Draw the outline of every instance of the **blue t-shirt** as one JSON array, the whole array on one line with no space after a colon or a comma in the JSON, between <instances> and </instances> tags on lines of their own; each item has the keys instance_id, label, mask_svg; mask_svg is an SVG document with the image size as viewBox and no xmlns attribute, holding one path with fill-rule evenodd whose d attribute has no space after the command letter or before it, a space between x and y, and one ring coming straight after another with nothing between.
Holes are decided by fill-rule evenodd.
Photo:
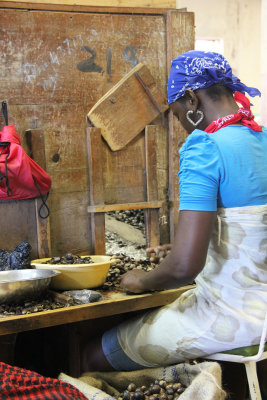
<instances>
[{"instance_id":1,"label":"blue t-shirt","mask_svg":"<svg viewBox=\"0 0 267 400\"><path fill-rule=\"evenodd\" d=\"M267 204L267 128L263 127L263 132L256 132L243 125L230 125L210 134L197 129L188 136L180 151L180 169L179 173L180 197L180 210L216 211L218 207L238 207Z\"/></svg>"}]
</instances>

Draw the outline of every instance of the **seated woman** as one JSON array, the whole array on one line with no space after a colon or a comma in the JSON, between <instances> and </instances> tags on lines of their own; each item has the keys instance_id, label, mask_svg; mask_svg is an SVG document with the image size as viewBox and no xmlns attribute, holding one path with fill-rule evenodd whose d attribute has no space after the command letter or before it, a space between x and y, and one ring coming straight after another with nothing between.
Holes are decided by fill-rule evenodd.
<instances>
[{"instance_id":1,"label":"seated woman","mask_svg":"<svg viewBox=\"0 0 267 400\"><path fill-rule=\"evenodd\" d=\"M168 98L171 109L189 134L180 151L180 208L178 225L171 251L153 271L133 270L122 276L121 286L124 290L135 293L181 287L195 280L196 287L186 292L171 304L142 314L124 322L104 334L92 347L89 343L84 353L83 370L130 370L168 365L239 347L258 344L267 307L267 129L257 124L250 110L250 101L244 96L245 91L251 96L261 95L258 90L244 85L233 73L226 59L220 54L207 52L189 51L173 60L168 82Z\"/></svg>"}]
</instances>

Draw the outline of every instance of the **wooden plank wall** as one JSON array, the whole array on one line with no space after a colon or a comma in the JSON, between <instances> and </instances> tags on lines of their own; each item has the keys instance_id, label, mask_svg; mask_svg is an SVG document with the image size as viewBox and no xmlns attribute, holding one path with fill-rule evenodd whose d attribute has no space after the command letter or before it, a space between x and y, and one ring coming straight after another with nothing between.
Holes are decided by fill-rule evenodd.
<instances>
[{"instance_id":1,"label":"wooden plank wall","mask_svg":"<svg viewBox=\"0 0 267 400\"><path fill-rule=\"evenodd\" d=\"M42 129L45 137L46 157L46 168L52 179L52 189L50 195L52 255L63 254L68 251L81 254L90 252L90 226L87 212L89 192L88 164L86 146L86 115L95 102L104 94L139 62L147 65L161 90L166 94L167 66L166 13L149 14L114 12L91 12L89 7L84 13L73 12L0 8L0 41L1 55L0 74L1 98L8 101L10 122L15 125L24 144L24 130L36 128ZM112 153L105 143L103 164L105 203L145 201L144 182L145 157L144 152L144 131L122 151ZM174 56L193 48L194 36L193 13L171 11L173 28L170 54ZM156 142L159 154L164 154L164 159L158 156L157 159L166 160L168 149L168 133L167 114L152 123L162 127ZM158 168L160 198L167 200L168 180L168 166L162 161ZM175 130L174 147L184 134L180 128ZM168 215L162 215L164 224L168 224Z\"/></svg>"}]
</instances>

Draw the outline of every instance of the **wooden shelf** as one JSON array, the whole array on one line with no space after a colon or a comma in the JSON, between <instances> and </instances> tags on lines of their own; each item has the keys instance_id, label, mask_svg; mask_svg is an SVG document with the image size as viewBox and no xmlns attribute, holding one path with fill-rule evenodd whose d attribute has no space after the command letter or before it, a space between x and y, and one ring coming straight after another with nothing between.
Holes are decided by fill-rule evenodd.
<instances>
[{"instance_id":1,"label":"wooden shelf","mask_svg":"<svg viewBox=\"0 0 267 400\"><path fill-rule=\"evenodd\" d=\"M120 314L162 306L170 303L177 299L184 292L194 287L193 285L189 285L180 288L151 293L135 295L127 295L122 292L108 292L104 295L109 298L99 302L62 308L54 310L35 313L26 315L10 316L0 318L0 336L14 334L21 332L76 322L101 318L114 315Z\"/></svg>"}]
</instances>

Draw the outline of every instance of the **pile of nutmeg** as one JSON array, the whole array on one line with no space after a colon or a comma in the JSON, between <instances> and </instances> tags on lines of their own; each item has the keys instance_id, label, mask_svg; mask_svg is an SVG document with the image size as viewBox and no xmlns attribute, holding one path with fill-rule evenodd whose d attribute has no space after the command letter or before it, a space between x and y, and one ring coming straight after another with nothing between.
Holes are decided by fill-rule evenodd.
<instances>
[{"instance_id":1,"label":"pile of nutmeg","mask_svg":"<svg viewBox=\"0 0 267 400\"><path fill-rule=\"evenodd\" d=\"M185 389L180 382L167 382L164 380L156 380L148 386L144 386L138 387L136 384L132 383L129 384L126 390L119 394L115 399L120 400L174 400L178 399L180 395L184 392Z\"/></svg>"},{"instance_id":2,"label":"pile of nutmeg","mask_svg":"<svg viewBox=\"0 0 267 400\"><path fill-rule=\"evenodd\" d=\"M155 268L157 265L153 263L148 259L135 259L124 254L116 254L111 256L111 264L105 282L101 288L103 290L107 290L117 288L120 286L121 275L133 269L141 269L145 271L149 271Z\"/></svg>"},{"instance_id":3,"label":"pile of nutmeg","mask_svg":"<svg viewBox=\"0 0 267 400\"><path fill-rule=\"evenodd\" d=\"M109 215L113 217L117 220L131 225L144 232L144 227L145 223L144 218L144 210L142 209L138 209L136 210L121 210L113 212L108 212L108 216Z\"/></svg>"},{"instance_id":4,"label":"pile of nutmeg","mask_svg":"<svg viewBox=\"0 0 267 400\"><path fill-rule=\"evenodd\" d=\"M71 253L67 253L67 254L61 257L57 256L49 259L42 263L47 264L86 264L93 263L92 258L89 256L84 256L82 257L78 255L74 255Z\"/></svg>"}]
</instances>

